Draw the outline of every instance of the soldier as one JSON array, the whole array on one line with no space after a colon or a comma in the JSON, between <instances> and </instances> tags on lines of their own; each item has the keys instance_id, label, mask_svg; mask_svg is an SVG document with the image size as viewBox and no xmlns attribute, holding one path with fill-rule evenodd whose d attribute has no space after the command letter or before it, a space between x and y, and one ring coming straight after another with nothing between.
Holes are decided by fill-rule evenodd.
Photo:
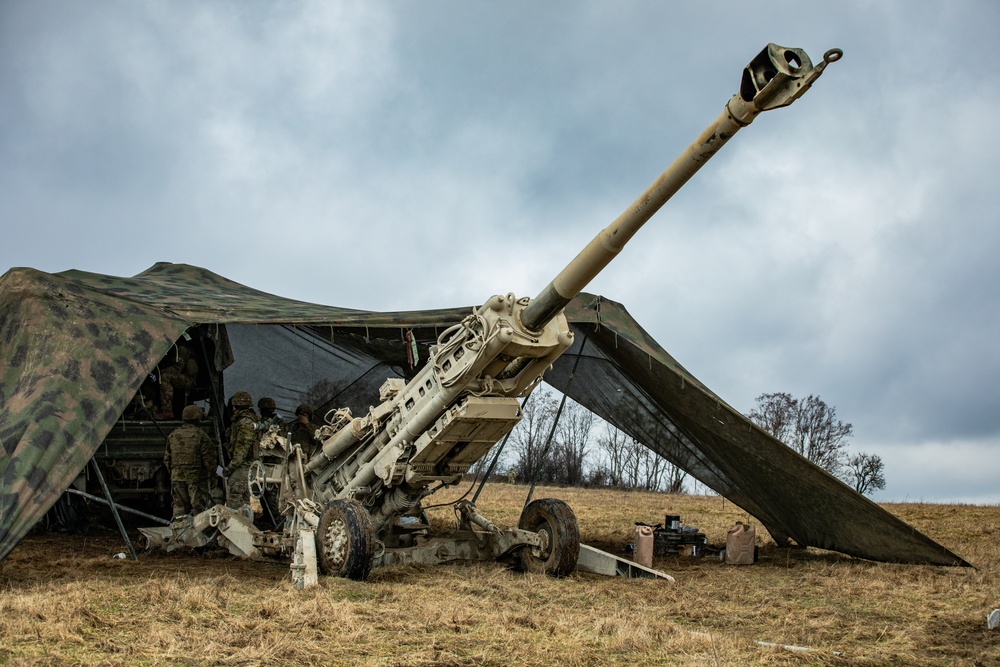
<instances>
[{"instance_id":1,"label":"soldier","mask_svg":"<svg viewBox=\"0 0 1000 667\"><path fill-rule=\"evenodd\" d=\"M174 419L173 406L174 389L189 389L195 386L199 369L198 364L188 344L179 343L172 349L173 355L168 354L161 363L159 378L160 385L159 408L154 415L156 420Z\"/></svg>"},{"instance_id":2,"label":"soldier","mask_svg":"<svg viewBox=\"0 0 1000 667\"><path fill-rule=\"evenodd\" d=\"M230 461L223 472L228 484L226 504L230 509L239 510L242 506L250 504L249 487L249 471L251 464L259 459L259 436L254 427L258 417L252 408L252 398L248 392L238 391L231 396L230 403L233 411L232 422L227 434L227 444Z\"/></svg>"},{"instance_id":3,"label":"soldier","mask_svg":"<svg viewBox=\"0 0 1000 667\"><path fill-rule=\"evenodd\" d=\"M279 431L283 432L285 425L282 419L276 413L276 403L273 398L267 397L263 397L258 400L257 404L260 414L260 418L261 422L265 423L266 427L275 426L279 426Z\"/></svg>"},{"instance_id":4,"label":"soldier","mask_svg":"<svg viewBox=\"0 0 1000 667\"><path fill-rule=\"evenodd\" d=\"M304 458L309 459L314 454L319 444L315 437L316 425L312 423L313 411L312 407L306 404L302 404L297 407L295 412L296 420L290 425L291 439L292 444L301 446Z\"/></svg>"},{"instance_id":5,"label":"soldier","mask_svg":"<svg viewBox=\"0 0 1000 667\"><path fill-rule=\"evenodd\" d=\"M211 502L210 489L210 481L218 464L218 457L213 444L200 425L203 414L201 407L193 405L187 405L182 412L183 425L171 432L168 436L164 462L171 476L171 488L173 517L175 521L189 514L196 514L208 508Z\"/></svg>"}]
</instances>

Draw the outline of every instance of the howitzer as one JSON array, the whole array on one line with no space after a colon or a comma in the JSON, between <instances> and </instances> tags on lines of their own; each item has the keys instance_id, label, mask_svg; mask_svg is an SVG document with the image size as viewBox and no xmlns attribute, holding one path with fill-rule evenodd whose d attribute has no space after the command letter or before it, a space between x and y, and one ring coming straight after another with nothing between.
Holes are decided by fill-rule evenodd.
<instances>
[{"instance_id":1,"label":"howitzer","mask_svg":"<svg viewBox=\"0 0 1000 667\"><path fill-rule=\"evenodd\" d=\"M267 531L254 525L252 513L216 506L171 529L142 529L151 542L170 549L182 544L197 546L215 540L237 554L253 558L289 558L297 586L315 583L317 565L328 574L364 579L373 565L406 562L433 563L456 559L492 559L509 557L528 570L562 576L574 570L580 550L578 528L572 510L559 499L538 499L524 508L518 528L501 528L480 514L471 502L456 502L457 528L446 537L433 535L421 517L421 500L434 491L455 483L520 421L520 399L542 380L545 371L574 341L563 308L605 267L648 219L741 128L749 125L760 112L792 104L843 52L833 49L815 67L804 51L769 44L744 70L739 92L727 103L724 110L647 190L578 254L534 299L495 295L439 337L424 367L409 381L390 377L380 389L380 403L358 418L345 409L331 411L317 434L323 446L309 459L275 428L261 438L261 462L251 469L251 491L264 499L280 522Z\"/></svg>"}]
</instances>

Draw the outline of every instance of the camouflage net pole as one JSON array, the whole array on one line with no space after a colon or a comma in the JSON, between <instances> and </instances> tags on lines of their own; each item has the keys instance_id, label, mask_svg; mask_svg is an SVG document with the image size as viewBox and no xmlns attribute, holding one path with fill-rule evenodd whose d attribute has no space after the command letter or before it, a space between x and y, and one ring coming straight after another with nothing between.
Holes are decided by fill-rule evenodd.
<instances>
[{"instance_id":1,"label":"camouflage net pole","mask_svg":"<svg viewBox=\"0 0 1000 667\"><path fill-rule=\"evenodd\" d=\"M585 335L576 356L572 370L570 375L558 409L555 416L543 450L539 459L539 465L535 468L530 488L523 507L526 507L531 502L541 467L541 464L547 455L567 399L567 393L572 384L573 379L575 375L585 346L588 338Z\"/></svg>"},{"instance_id":2,"label":"camouflage net pole","mask_svg":"<svg viewBox=\"0 0 1000 667\"><path fill-rule=\"evenodd\" d=\"M137 561L138 559L133 546L117 510L117 505L113 502L110 491L104 478L95 460L91 458L91 465L106 497L113 516L126 544L128 550L132 560Z\"/></svg>"}]
</instances>

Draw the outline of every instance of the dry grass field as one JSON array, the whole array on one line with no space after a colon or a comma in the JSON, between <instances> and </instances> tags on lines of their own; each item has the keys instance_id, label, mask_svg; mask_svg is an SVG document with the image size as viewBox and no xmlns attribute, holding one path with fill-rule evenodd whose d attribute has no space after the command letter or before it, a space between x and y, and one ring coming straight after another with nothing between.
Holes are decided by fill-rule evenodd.
<instances>
[{"instance_id":1,"label":"dry grass field","mask_svg":"<svg viewBox=\"0 0 1000 667\"><path fill-rule=\"evenodd\" d=\"M676 576L676 582L618 579L579 573L562 580L513 572L496 563L377 569L366 583L322 577L319 587L297 592L289 582L285 565L244 562L226 555L143 553L138 562L110 558L124 546L115 532L101 529L83 537L38 533L27 537L0 566L0 664L105 665L215 664L238 665L1000 665L1000 630L986 631L985 614L1000 603L1000 507L899 504L888 509L979 567L972 569L877 564L820 551L778 549L765 535L758 535L761 559L755 566L731 567L713 558L674 557L655 560L654 566ZM723 498L596 490L539 489L535 497L561 497L575 508L584 542L618 552L630 540L634 521L661 522L664 514L676 514L708 534L710 543L723 544L726 527L748 516ZM527 487L495 485L485 490L478 506L488 517L515 525ZM429 511L434 524L447 525L449 507ZM796 650L766 643L808 648Z\"/></svg>"}]
</instances>

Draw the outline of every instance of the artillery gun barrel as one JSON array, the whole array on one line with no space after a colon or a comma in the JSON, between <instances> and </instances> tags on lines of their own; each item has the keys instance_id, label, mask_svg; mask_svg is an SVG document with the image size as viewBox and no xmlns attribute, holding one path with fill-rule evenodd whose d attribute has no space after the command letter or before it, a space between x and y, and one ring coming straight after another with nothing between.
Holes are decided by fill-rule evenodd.
<instances>
[{"instance_id":1,"label":"artillery gun barrel","mask_svg":"<svg viewBox=\"0 0 1000 667\"><path fill-rule=\"evenodd\" d=\"M249 558L290 556L297 588L316 582L316 558L326 572L363 580L375 558L375 544L419 562L441 562L456 558L490 558L517 553L526 568L562 576L573 570L579 551L577 522L568 506L551 498L528 505L518 529L502 530L476 513L471 504L460 505L460 530L451 537L416 543L414 534L395 530L394 518L419 506L423 497L436 488L457 484L464 473L523 418L519 398L541 380L546 369L573 344L573 336L562 310L612 260L641 226L725 143L760 112L790 104L809 88L828 64L840 59L842 51L830 50L815 68L804 51L769 44L745 69L740 89L712 125L621 215L603 231L532 301L496 295L438 337L427 364L407 382L392 377L380 390L380 402L363 417L351 419L349 411L338 412L319 452L303 467L294 467L284 448L282 462L269 463L271 473L258 463L262 490L277 480L284 521L280 538L260 530L242 513L219 506L196 515L192 529L143 529L144 534L171 549L180 544L199 546L210 538Z\"/></svg>"},{"instance_id":2,"label":"artillery gun barrel","mask_svg":"<svg viewBox=\"0 0 1000 667\"><path fill-rule=\"evenodd\" d=\"M611 261L638 230L740 129L748 125L761 112L789 105L801 96L822 73L826 65L842 58L841 49L832 49L826 52L822 62L814 66L804 50L782 47L771 43L748 64L744 71L739 92L728 103L723 111L679 157L615 220L592 240L538 295L521 313L521 322L528 330L537 331L560 312Z\"/></svg>"}]
</instances>

